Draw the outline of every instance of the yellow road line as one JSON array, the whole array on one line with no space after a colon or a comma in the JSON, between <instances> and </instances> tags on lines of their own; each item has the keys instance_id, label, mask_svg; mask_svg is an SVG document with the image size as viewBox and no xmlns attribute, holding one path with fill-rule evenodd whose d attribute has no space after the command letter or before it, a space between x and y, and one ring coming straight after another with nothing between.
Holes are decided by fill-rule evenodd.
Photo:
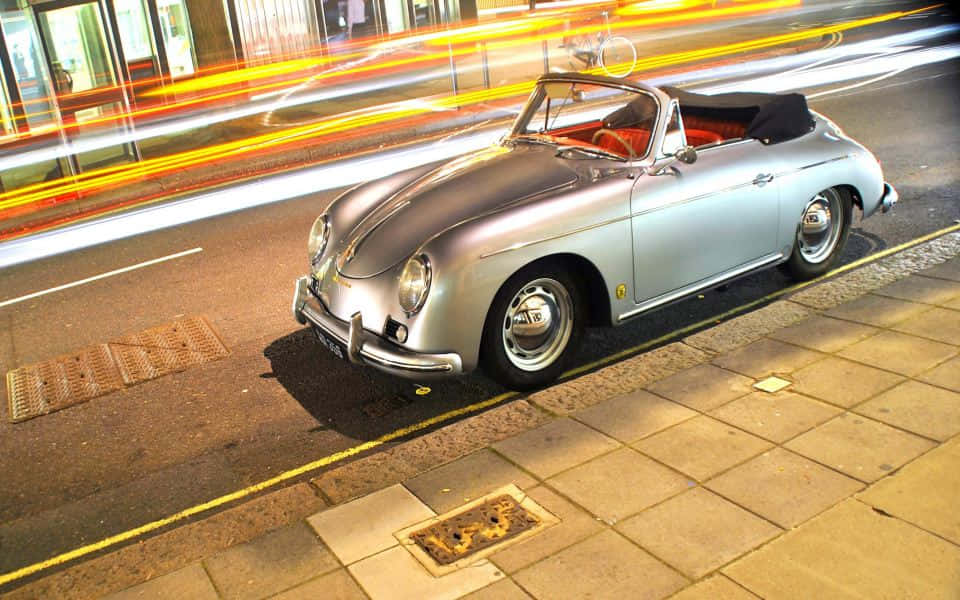
<instances>
[{"instance_id":1,"label":"yellow road line","mask_svg":"<svg viewBox=\"0 0 960 600\"><path fill-rule=\"evenodd\" d=\"M415 424L393 431L375 439L319 459L234 492L186 509L172 515L114 535L95 543L84 546L5 574L0 575L0 586L25 577L51 567L59 565L162 528L206 511L249 496L312 471L346 459L389 442L458 417L480 411L518 396L519 392L508 392L458 409L452 410ZM656 339L617 353L567 372L562 377L567 378L638 352L715 321L720 321L769 300L811 285L827 278L960 229L959 223L857 260L834 270L818 278L786 288L699 322L674 331Z\"/></svg>"}]
</instances>

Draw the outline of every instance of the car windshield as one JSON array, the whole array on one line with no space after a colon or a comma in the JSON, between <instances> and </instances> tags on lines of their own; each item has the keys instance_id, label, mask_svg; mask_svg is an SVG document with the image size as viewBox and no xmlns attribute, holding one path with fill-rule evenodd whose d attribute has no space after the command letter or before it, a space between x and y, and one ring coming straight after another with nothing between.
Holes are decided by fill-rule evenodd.
<instances>
[{"instance_id":1,"label":"car windshield","mask_svg":"<svg viewBox=\"0 0 960 600\"><path fill-rule=\"evenodd\" d=\"M592 83L569 81L552 81L539 83L506 141L514 143L548 144L590 155L620 160L633 160L645 157L650 152L650 143L657 116L658 103L652 94Z\"/></svg>"}]
</instances>

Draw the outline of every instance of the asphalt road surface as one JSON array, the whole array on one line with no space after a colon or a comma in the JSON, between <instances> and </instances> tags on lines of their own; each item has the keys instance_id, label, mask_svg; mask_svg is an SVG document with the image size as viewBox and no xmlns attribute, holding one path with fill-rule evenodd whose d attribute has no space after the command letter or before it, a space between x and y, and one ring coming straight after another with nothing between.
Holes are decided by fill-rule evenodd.
<instances>
[{"instance_id":1,"label":"asphalt road surface","mask_svg":"<svg viewBox=\"0 0 960 600\"><path fill-rule=\"evenodd\" d=\"M0 301L194 248L203 248L193 254L0 308L0 361L5 371L191 315L205 315L228 347L230 356L22 423L0 422L0 573L5 573L167 515L438 414L497 395L505 390L479 374L431 384L431 393L418 396L416 384L337 360L291 319L289 308L293 281L307 269L306 235L313 220L336 194L328 192L214 218L0 271ZM846 263L950 225L960 219L960 139L960 59L905 70L846 90L849 82L807 88L814 109L825 114L881 158L886 178L897 186L902 201L893 212L854 223L842 263ZM618 329L591 330L578 360L584 365L787 287L790 283L776 268L637 319ZM871 32L909 31L933 25L930 19L901 21Z\"/></svg>"}]
</instances>

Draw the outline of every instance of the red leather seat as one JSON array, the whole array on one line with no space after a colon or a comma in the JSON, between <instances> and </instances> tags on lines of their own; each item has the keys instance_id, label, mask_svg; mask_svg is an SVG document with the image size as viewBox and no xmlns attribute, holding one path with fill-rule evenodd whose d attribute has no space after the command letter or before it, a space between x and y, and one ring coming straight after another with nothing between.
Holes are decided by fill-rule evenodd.
<instances>
[{"instance_id":1,"label":"red leather seat","mask_svg":"<svg viewBox=\"0 0 960 600\"><path fill-rule=\"evenodd\" d=\"M645 153L649 139L650 134L648 130L644 129L623 128L614 130L622 139L632 147L634 156L641 156ZM617 138L612 135L600 135L596 143L602 148L628 157L630 153Z\"/></svg>"},{"instance_id":2,"label":"red leather seat","mask_svg":"<svg viewBox=\"0 0 960 600\"><path fill-rule=\"evenodd\" d=\"M745 135L746 128L746 124L736 121L729 121L707 117L693 116L688 116L684 115L683 119L685 127L689 129L703 130L718 133L724 140L729 139L740 138Z\"/></svg>"},{"instance_id":3,"label":"red leather seat","mask_svg":"<svg viewBox=\"0 0 960 600\"><path fill-rule=\"evenodd\" d=\"M711 131L698 129L685 129L687 144L695 147L723 141L723 136L715 131Z\"/></svg>"}]
</instances>

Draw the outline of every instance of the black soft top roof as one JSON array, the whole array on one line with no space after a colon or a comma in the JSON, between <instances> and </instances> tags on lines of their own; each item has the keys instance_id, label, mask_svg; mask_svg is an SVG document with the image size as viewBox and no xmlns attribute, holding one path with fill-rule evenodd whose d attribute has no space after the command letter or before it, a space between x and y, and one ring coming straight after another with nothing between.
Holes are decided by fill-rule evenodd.
<instances>
[{"instance_id":1,"label":"black soft top roof","mask_svg":"<svg viewBox=\"0 0 960 600\"><path fill-rule=\"evenodd\" d=\"M801 136L811 131L814 126L814 121L803 95L798 93L778 94L737 92L712 95L699 94L685 91L674 87L664 86L663 91L679 101L682 114L737 121L748 123L745 135L759 140L766 144L774 144Z\"/></svg>"}]
</instances>

